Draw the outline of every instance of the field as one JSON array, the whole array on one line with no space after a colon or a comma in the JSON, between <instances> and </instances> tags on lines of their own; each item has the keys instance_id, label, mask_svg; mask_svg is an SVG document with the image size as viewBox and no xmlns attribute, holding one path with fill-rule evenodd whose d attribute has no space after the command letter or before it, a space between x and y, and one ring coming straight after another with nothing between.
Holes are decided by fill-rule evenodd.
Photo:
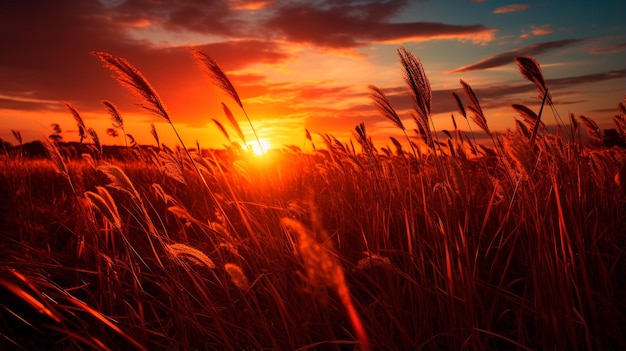
<instances>
[{"instance_id":1,"label":"field","mask_svg":"<svg viewBox=\"0 0 626 351\"><path fill-rule=\"evenodd\" d=\"M89 156L73 156L65 144L46 141L48 157L30 158L19 145L0 155L0 292L0 349L192 350L333 349L409 350L613 350L626 348L623 329L626 318L626 153L624 148L602 146L602 133L591 119L572 116L551 133L543 123L556 112L538 66L530 57L517 60L523 76L538 85L542 111L534 112L524 105L515 106L521 117L514 132L491 132L471 86L461 83L469 103L464 107L459 96L458 129L436 134L430 126L430 87L418 59L402 49L398 50L415 108L416 136L411 135L380 89L370 86L372 98L383 116L399 128L392 148L373 145L363 124L356 127L353 141L345 142L323 133L324 145L307 144L310 153L293 146L258 157L234 144L225 150L122 147L117 158L106 154L91 132ZM97 53L123 84L141 98L146 109L174 125L146 80L122 59ZM194 55L241 107L236 91L210 59L196 51ZM615 121L623 143L626 114L624 104L620 103ZM491 138L484 144L476 144L470 124Z\"/></svg>"}]
</instances>

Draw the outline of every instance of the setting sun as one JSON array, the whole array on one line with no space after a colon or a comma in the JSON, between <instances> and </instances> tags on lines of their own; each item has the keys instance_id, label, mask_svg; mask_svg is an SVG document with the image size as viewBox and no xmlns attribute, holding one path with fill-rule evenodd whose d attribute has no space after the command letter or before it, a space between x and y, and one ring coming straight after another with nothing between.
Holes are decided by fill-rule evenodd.
<instances>
[{"instance_id":1,"label":"setting sun","mask_svg":"<svg viewBox=\"0 0 626 351\"><path fill-rule=\"evenodd\" d=\"M261 140L256 141L258 140L251 141L247 143L246 144L249 150L251 150L254 154L258 155L262 155L266 153L271 147L271 146L270 142L266 139L259 139Z\"/></svg>"}]
</instances>

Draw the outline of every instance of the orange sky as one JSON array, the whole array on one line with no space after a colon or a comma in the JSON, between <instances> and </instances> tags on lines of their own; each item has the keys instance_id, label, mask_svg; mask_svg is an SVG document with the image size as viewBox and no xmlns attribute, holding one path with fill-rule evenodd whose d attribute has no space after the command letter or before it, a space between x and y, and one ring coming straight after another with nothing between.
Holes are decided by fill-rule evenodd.
<instances>
[{"instance_id":1,"label":"orange sky","mask_svg":"<svg viewBox=\"0 0 626 351\"><path fill-rule=\"evenodd\" d=\"M415 128L409 117L410 105L396 51L401 44L421 59L433 89L433 119L437 129L451 129L450 114L458 115L451 91L461 94L459 78L471 84L482 103L492 130L512 129L515 112L509 105L522 102L538 110L537 90L519 75L512 57L532 54L542 65L545 78L563 119L571 112L595 118L603 128L611 128L611 119L626 90L626 31L623 20L626 7L622 2L599 3L592 14L586 6L568 3L568 12L557 12L559 2L530 2L505 4L494 1L443 1L421 2L373 0L365 1L214 1L203 3L189 0L174 2L141 0L59 1L16 1L0 4L0 101L0 138L15 143L10 130L19 130L26 140L41 139L52 133L51 123L60 124L65 141L79 140L76 125L70 113L60 101L68 101L77 108L88 127L95 128L104 143L124 143L105 134L112 123L100 101L109 99L120 108L127 130L141 144L155 144L150 134L150 123L154 123L164 144L176 145L172 128L135 106L139 101L111 78L111 74L90 51L104 51L126 59L143 73L160 95L176 127L190 146L198 140L203 147L219 147L227 142L211 120L216 118L227 128L233 140L237 139L222 111L221 102L229 105L249 141L254 138L245 118L233 100L215 88L194 62L187 47L196 46L215 59L232 81L260 137L268 140L275 148L283 144L304 145L306 127L312 134L329 133L343 140L349 139L355 126L364 121L369 132L381 147L390 135L399 136L400 132L378 114L368 97L367 84L374 84L385 90L410 129ZM554 124L554 117L549 113L544 122Z\"/></svg>"}]
</instances>

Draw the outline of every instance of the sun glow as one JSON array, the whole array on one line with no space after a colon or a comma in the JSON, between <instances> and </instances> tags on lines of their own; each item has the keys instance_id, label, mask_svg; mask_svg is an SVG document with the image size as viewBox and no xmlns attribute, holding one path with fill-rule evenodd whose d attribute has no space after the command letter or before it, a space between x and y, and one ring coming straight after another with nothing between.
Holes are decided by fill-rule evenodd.
<instances>
[{"instance_id":1,"label":"sun glow","mask_svg":"<svg viewBox=\"0 0 626 351\"><path fill-rule=\"evenodd\" d=\"M270 142L266 139L259 139L261 140L256 140L248 142L246 144L249 150L250 150L255 154L260 156L261 155L265 154L271 147L271 146Z\"/></svg>"}]
</instances>

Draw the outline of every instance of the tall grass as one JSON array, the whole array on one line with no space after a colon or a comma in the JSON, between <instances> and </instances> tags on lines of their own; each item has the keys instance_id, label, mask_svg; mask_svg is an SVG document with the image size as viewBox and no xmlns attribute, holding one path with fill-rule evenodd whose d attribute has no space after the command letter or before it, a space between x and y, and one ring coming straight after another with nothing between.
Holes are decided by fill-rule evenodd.
<instances>
[{"instance_id":1,"label":"tall grass","mask_svg":"<svg viewBox=\"0 0 626 351\"><path fill-rule=\"evenodd\" d=\"M306 154L289 147L261 160L236 147L191 155L187 148L130 149L126 160L116 160L105 156L78 161L66 157L61 145L48 144L50 159L29 160L17 153L0 154L0 237L1 340L2 349L227 349L326 349L533 350L556 349L581 350L626 348L623 325L626 315L625 244L626 220L626 153L619 148L605 149L543 129L541 113L519 104L513 107L521 116L516 133L492 134L478 97L469 87L461 87L469 99L470 119L491 136L494 149L477 144L472 132L453 131L445 141L438 136L430 114L430 85L419 59L402 47L399 52L418 134L412 137L381 89L370 87L374 103L404 136L413 152L405 152L396 138L396 154L373 144L363 123L355 128L355 144L324 134L325 149L313 146L315 152ZM140 72L124 60L100 52L98 56L118 75L117 79L140 96L147 109L174 125L158 96ZM522 67L522 74L542 83L543 77L534 60ZM539 84L539 100L551 105L546 88ZM615 124L622 127L625 108L620 104ZM459 113L467 120L465 106L455 92ZM580 117L592 137L595 129L590 119Z\"/></svg>"}]
</instances>

